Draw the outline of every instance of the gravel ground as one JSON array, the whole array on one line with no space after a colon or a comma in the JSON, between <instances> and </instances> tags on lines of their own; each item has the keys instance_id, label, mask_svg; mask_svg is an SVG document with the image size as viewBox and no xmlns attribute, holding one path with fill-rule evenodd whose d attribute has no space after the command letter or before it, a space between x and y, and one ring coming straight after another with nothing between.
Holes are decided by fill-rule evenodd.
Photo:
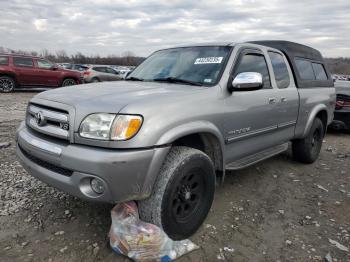
<instances>
[{"instance_id":1,"label":"gravel ground","mask_svg":"<svg viewBox=\"0 0 350 262\"><path fill-rule=\"evenodd\" d=\"M330 133L326 137L319 161L311 165L304 165L292 161L288 152L241 171L228 174L225 184L217 188L216 196L210 213L203 226L191 239L202 248L178 260L181 261L326 261L350 261L350 212L350 134ZM107 243L107 234L110 224L110 210L112 206L84 202L58 191L27 175L16 159L14 138L15 130L24 115L26 103L35 93L0 94L0 142L5 148L0 149L0 261L130 261L113 253ZM10 141L11 145L2 144Z\"/></svg>"}]
</instances>

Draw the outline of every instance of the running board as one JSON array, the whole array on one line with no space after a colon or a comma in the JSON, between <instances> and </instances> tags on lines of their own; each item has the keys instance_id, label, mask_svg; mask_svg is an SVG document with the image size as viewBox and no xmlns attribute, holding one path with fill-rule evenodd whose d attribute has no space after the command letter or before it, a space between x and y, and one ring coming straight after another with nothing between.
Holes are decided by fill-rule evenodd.
<instances>
[{"instance_id":1,"label":"running board","mask_svg":"<svg viewBox=\"0 0 350 262\"><path fill-rule=\"evenodd\" d=\"M288 148L288 143L287 143L280 145L266 149L253 155L250 155L246 157L230 163L226 165L226 170L237 170L242 169L254 164L271 157L281 153L287 150Z\"/></svg>"}]
</instances>

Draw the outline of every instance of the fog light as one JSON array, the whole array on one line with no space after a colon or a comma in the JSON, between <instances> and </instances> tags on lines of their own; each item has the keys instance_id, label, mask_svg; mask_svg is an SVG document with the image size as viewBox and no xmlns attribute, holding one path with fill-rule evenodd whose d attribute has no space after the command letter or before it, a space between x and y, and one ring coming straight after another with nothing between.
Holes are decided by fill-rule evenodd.
<instances>
[{"instance_id":1,"label":"fog light","mask_svg":"<svg viewBox=\"0 0 350 262\"><path fill-rule=\"evenodd\" d=\"M105 188L104 184L102 180L96 178L92 178L90 183L91 185L92 190L96 193L98 194L102 194L104 192Z\"/></svg>"}]
</instances>

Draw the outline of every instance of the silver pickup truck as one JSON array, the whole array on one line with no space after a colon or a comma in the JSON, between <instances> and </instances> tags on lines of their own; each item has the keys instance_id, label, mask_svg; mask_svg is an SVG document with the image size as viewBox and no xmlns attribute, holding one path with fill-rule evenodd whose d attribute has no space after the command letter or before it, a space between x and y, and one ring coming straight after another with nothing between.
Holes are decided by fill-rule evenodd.
<instances>
[{"instance_id":1,"label":"silver pickup truck","mask_svg":"<svg viewBox=\"0 0 350 262\"><path fill-rule=\"evenodd\" d=\"M290 141L294 158L302 163L313 163L318 157L327 127L332 121L335 104L335 92L332 79L320 53L312 48L287 41L261 41L257 42L212 44L185 46L161 50L152 54L123 81L108 83L98 83L62 88L41 93L35 96L28 105L26 119L20 126L16 136L18 157L28 173L47 183L82 199L113 203L131 200L137 200L141 219L159 225L173 239L185 239L197 230L206 217L211 206L217 181L224 181L226 170L238 170L285 151Z\"/></svg>"}]
</instances>

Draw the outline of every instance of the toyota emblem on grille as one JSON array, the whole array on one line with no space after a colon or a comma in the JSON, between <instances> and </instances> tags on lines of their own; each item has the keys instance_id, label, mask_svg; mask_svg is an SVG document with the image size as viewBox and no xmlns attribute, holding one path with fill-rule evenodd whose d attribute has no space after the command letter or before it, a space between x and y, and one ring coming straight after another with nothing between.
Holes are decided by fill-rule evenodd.
<instances>
[{"instance_id":1,"label":"toyota emblem on grille","mask_svg":"<svg viewBox=\"0 0 350 262\"><path fill-rule=\"evenodd\" d=\"M35 117L35 120L38 126L42 126L45 125L46 120L42 112L40 111L36 113L34 117Z\"/></svg>"}]
</instances>

